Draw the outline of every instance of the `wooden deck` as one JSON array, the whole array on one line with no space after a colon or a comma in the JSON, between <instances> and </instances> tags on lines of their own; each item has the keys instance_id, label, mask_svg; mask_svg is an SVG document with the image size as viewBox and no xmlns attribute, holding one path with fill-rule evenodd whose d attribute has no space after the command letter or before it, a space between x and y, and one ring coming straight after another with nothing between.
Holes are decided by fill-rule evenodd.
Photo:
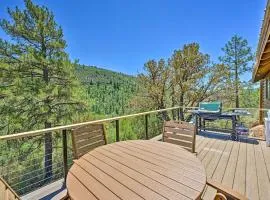
<instances>
[{"instance_id":1,"label":"wooden deck","mask_svg":"<svg viewBox=\"0 0 270 200\"><path fill-rule=\"evenodd\" d=\"M248 197L250 199L255 200L259 199L261 200L270 199L270 147L266 147L265 141L243 138L238 142L230 140L228 135L224 135L211 133L203 133L197 136L196 141L196 150L198 158L201 160L205 167L208 177L229 187ZM214 189L207 187L203 196L203 199L213 199Z\"/></svg>"},{"instance_id":2,"label":"wooden deck","mask_svg":"<svg viewBox=\"0 0 270 200\"><path fill-rule=\"evenodd\" d=\"M239 142L231 141L228 135L209 133L205 133L196 136L196 148L197 156L202 162L206 168L207 176L223 184L228 186L241 193L253 200L262 199L260 200L270 199L270 147L266 147L265 141L263 141L252 139L243 139ZM52 199L50 197L58 193L51 189L46 189L47 198L42 195L45 187L33 192L34 195L43 199ZM203 199L207 200L212 199L215 191L211 187L207 187L203 195ZM152 140L161 140L161 134ZM25 199L34 199L32 198L22 198Z\"/></svg>"}]
</instances>

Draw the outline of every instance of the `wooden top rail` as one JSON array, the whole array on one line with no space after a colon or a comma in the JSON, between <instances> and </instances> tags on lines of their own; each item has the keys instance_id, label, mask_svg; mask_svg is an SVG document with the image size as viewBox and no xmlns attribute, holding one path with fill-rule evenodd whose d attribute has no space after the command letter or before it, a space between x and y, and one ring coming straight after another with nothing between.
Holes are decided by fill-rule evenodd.
<instances>
[{"instance_id":1,"label":"wooden top rail","mask_svg":"<svg viewBox=\"0 0 270 200\"><path fill-rule=\"evenodd\" d=\"M120 116L116 117L109 118L98 120L91 121L73 124L60 126L55 127L51 128L37 130L24 132L20 133L12 134L8 135L0 136L0 140L6 140L17 139L25 137L34 136L44 134L50 132L54 132L64 130L68 130L82 126L91 124L100 123L109 122L122 119L134 117L143 116L143 115L157 113L181 108L180 106L176 106L178 107L173 107L169 108L156 110L145 112L127 115ZM198 107L184 107L182 108L190 109L195 109Z\"/></svg>"},{"instance_id":2,"label":"wooden top rail","mask_svg":"<svg viewBox=\"0 0 270 200\"><path fill-rule=\"evenodd\" d=\"M79 123L67 125L60 126L44 129L37 130L24 132L20 133L12 134L8 135L0 136L0 140L9 140L16 139L33 136L44 134L50 132L55 133L53 132L64 130L68 130L79 127L85 125L99 123L109 122L122 119L128 118L141 116L149 114L157 113L172 110L178 109L182 107L181 106L178 106L174 107L163 109L156 110L145 112L127 115L97 120ZM238 109L253 110L268 111L269 109L249 108L226 108L231 110L234 109ZM181 108L187 109L198 109L198 107L183 107Z\"/></svg>"}]
</instances>

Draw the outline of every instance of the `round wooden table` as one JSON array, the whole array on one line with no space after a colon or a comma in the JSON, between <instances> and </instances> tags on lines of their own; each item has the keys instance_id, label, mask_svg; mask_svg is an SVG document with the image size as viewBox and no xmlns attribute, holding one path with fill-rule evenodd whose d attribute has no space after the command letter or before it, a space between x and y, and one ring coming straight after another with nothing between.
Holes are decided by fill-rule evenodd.
<instances>
[{"instance_id":1,"label":"round wooden table","mask_svg":"<svg viewBox=\"0 0 270 200\"><path fill-rule=\"evenodd\" d=\"M176 145L163 142L147 140L135 140L133 141L127 141L119 142L99 147L91 151L74 162L67 176L67 188L70 198L76 200L86 200L91 199L108 200L121 199L125 200L148 199L156 200L163 199L177 200L182 199L198 199L201 195L206 184L206 172L201 162L191 153Z\"/></svg>"}]
</instances>

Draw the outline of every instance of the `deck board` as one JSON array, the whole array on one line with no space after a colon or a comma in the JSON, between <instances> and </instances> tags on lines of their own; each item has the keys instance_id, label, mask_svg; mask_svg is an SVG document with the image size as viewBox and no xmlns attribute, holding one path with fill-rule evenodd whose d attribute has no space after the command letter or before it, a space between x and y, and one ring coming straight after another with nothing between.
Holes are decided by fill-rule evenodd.
<instances>
[{"instance_id":1,"label":"deck board","mask_svg":"<svg viewBox=\"0 0 270 200\"><path fill-rule=\"evenodd\" d=\"M217 151L217 148L220 146L219 141L215 141L215 143L214 143L206 154L204 158L203 157L202 161L205 166L208 166L209 162L214 158L212 157L216 155L215 151ZM206 170L207 172L208 167Z\"/></svg>"},{"instance_id":2,"label":"deck board","mask_svg":"<svg viewBox=\"0 0 270 200\"><path fill-rule=\"evenodd\" d=\"M207 186L206 186L205 190L202 196L202 199L205 200L213 200L217 192L217 190L211 187Z\"/></svg>"},{"instance_id":3,"label":"deck board","mask_svg":"<svg viewBox=\"0 0 270 200\"><path fill-rule=\"evenodd\" d=\"M235 176L236 167L239 153L239 146L240 146L239 142L235 142L233 145L233 148L229 159L228 162L225 172L223 177L222 184L231 188L232 188Z\"/></svg>"},{"instance_id":4,"label":"deck board","mask_svg":"<svg viewBox=\"0 0 270 200\"><path fill-rule=\"evenodd\" d=\"M245 190L246 176L246 163L247 153L246 148L247 144L246 144L245 140L242 142L240 142L239 152L236 167L235 176L233 185L233 189L236 190L242 194L245 194Z\"/></svg>"},{"instance_id":5,"label":"deck board","mask_svg":"<svg viewBox=\"0 0 270 200\"><path fill-rule=\"evenodd\" d=\"M220 159L218 163L217 162L217 166L212 176L212 179L218 182L221 182L223 178L228 162L232 149L233 145L233 142L229 140L230 141L226 141L226 147L223 153L222 154Z\"/></svg>"},{"instance_id":6,"label":"deck board","mask_svg":"<svg viewBox=\"0 0 270 200\"><path fill-rule=\"evenodd\" d=\"M207 165L206 172L207 172L207 176L210 178L212 178L214 172L218 164L225 149L227 144L225 141L221 141L220 143L217 143L218 145L216 149L213 149L212 154L212 158Z\"/></svg>"},{"instance_id":7,"label":"deck board","mask_svg":"<svg viewBox=\"0 0 270 200\"><path fill-rule=\"evenodd\" d=\"M196 149L194 149L198 152L197 153L201 152L201 151L207 144L210 140L206 139L204 139L201 137L196 137ZM200 139L200 140L197 139L201 138Z\"/></svg>"},{"instance_id":8,"label":"deck board","mask_svg":"<svg viewBox=\"0 0 270 200\"><path fill-rule=\"evenodd\" d=\"M247 145L247 161L246 178L246 196L250 199L259 199L259 195L257 177L257 173L256 169L255 156L254 149L253 145Z\"/></svg>"},{"instance_id":9,"label":"deck board","mask_svg":"<svg viewBox=\"0 0 270 200\"><path fill-rule=\"evenodd\" d=\"M206 155L211 149L214 144L217 140L213 139L211 139L198 153L198 158L201 160L203 160Z\"/></svg>"},{"instance_id":10,"label":"deck board","mask_svg":"<svg viewBox=\"0 0 270 200\"><path fill-rule=\"evenodd\" d=\"M197 136L196 152L198 153L198 157L204 165L207 173L207 177L225 185L253 200L259 200L270 199L270 147L266 147L265 141L261 141L253 139L241 139L241 142L232 141L227 137L217 137L203 134ZM207 200L213 198L214 190L208 187L207 187L203 195L203 199Z\"/></svg>"},{"instance_id":11,"label":"deck board","mask_svg":"<svg viewBox=\"0 0 270 200\"><path fill-rule=\"evenodd\" d=\"M256 165L257 173L258 185L259 189L259 193L260 199L269 199L270 195L270 186L267 169L266 168L265 162L262 150L261 145L254 145L255 155Z\"/></svg>"},{"instance_id":12,"label":"deck board","mask_svg":"<svg viewBox=\"0 0 270 200\"><path fill-rule=\"evenodd\" d=\"M262 147L263 155L265 160L266 168L267 166L268 177L270 181L270 155L269 157L270 153L270 147L266 147L266 142L264 141L260 141L261 147Z\"/></svg>"}]
</instances>

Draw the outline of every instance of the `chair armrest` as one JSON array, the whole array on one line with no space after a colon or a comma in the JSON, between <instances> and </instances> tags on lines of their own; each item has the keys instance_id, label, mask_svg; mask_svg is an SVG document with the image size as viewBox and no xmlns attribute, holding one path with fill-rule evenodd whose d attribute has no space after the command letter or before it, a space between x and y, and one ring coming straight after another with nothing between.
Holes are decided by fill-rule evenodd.
<instances>
[{"instance_id":1,"label":"chair armrest","mask_svg":"<svg viewBox=\"0 0 270 200\"><path fill-rule=\"evenodd\" d=\"M225 194L224 195L231 198L235 200L248 200L248 198L241 194L235 191L230 188L219 183L210 179L207 179L207 185L208 185L218 190L216 191L219 193Z\"/></svg>"}]
</instances>

